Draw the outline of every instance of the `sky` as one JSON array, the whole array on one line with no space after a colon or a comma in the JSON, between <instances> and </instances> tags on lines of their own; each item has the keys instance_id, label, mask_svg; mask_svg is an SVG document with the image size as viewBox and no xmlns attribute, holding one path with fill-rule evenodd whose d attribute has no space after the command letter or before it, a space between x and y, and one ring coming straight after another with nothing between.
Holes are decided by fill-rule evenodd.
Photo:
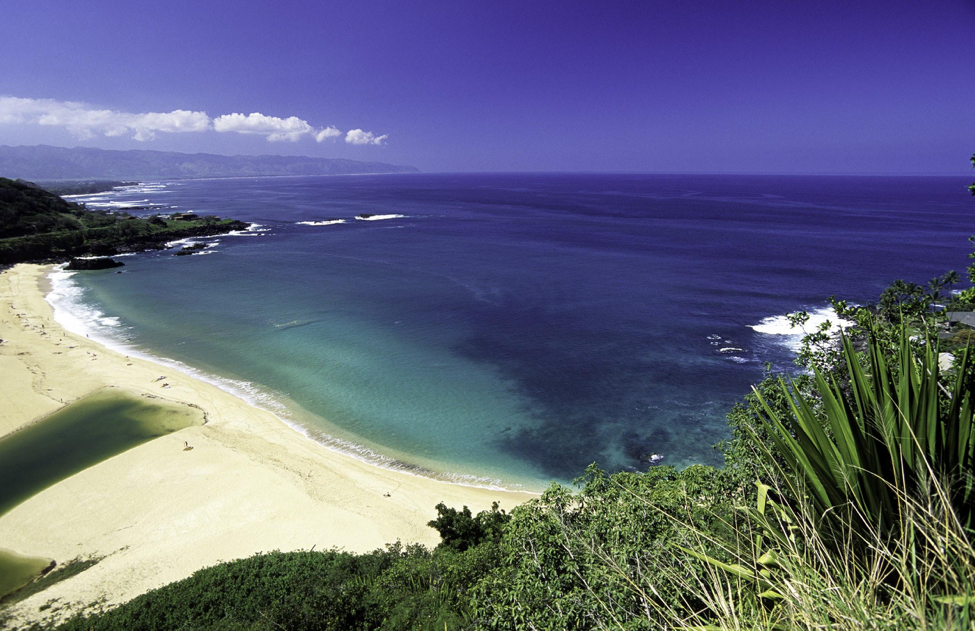
<instances>
[{"instance_id":1,"label":"sky","mask_svg":"<svg viewBox=\"0 0 975 631\"><path fill-rule=\"evenodd\" d=\"M975 0L766 2L558 0L353 1L173 0L3 0L0 45L0 145L39 144L231 154L280 154L372 160L412 165L426 171L545 171L821 173L967 173L975 144Z\"/></svg>"}]
</instances>

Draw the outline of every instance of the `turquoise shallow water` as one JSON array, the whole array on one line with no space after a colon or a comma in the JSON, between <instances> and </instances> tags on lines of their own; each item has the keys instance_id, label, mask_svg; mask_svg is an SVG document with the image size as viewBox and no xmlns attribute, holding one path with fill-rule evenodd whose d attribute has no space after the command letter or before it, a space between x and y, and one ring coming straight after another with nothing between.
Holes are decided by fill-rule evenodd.
<instances>
[{"instance_id":1,"label":"turquoise shallow water","mask_svg":"<svg viewBox=\"0 0 975 631\"><path fill-rule=\"evenodd\" d=\"M761 377L765 361L788 371L795 337L783 327L781 315L800 308L821 309L829 295L868 300L896 277L920 282L966 262L971 209L962 178L859 178L513 174L509 175L412 175L324 178L276 178L170 182L89 198L90 204L137 204L231 216L261 224L246 235L216 238L205 255L175 258L167 251L126 257L123 273L99 272L60 277L53 300L82 327L139 350L185 363L276 411L312 436L386 465L411 466L449 479L541 488L550 480L571 481L593 460L610 469L645 469L650 453L662 454L668 464L721 463L711 445L728 436L723 413ZM394 216L378 220L357 220L359 213Z\"/></svg>"}]
</instances>

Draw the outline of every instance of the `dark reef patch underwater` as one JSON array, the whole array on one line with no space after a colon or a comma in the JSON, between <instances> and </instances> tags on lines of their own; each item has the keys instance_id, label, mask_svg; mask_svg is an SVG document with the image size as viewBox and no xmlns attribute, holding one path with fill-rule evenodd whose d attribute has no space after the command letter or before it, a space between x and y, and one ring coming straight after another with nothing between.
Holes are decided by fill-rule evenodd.
<instances>
[{"instance_id":1,"label":"dark reef patch underwater","mask_svg":"<svg viewBox=\"0 0 975 631\"><path fill-rule=\"evenodd\" d=\"M550 480L570 481L594 460L610 470L645 469L652 454L662 454L666 464L719 463L712 445L728 435L724 414L772 362L778 370L790 368L794 341L777 316L800 309L822 310L831 294L855 301L873 299L895 278L924 282L948 269L965 267L971 223L966 178L628 175L608 174L413 174L178 181L137 187L89 198L90 207L142 207L133 214L175 210L229 216L262 225L244 235L220 237L198 255L181 257L149 252L126 258L124 272L56 276L54 301L96 335L195 367L282 414L310 434L378 461L390 457L452 479L542 488Z\"/></svg>"}]
</instances>

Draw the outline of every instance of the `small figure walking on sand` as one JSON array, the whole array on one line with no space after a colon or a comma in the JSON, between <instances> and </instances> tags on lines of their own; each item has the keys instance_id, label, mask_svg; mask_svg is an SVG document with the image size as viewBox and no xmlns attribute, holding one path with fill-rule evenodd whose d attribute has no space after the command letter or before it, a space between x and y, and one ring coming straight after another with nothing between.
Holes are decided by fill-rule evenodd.
<instances>
[{"instance_id":1,"label":"small figure walking on sand","mask_svg":"<svg viewBox=\"0 0 975 631\"><path fill-rule=\"evenodd\" d=\"M184 447L183 451L188 451L193 449L194 448L187 443L189 442L184 440Z\"/></svg>"}]
</instances>

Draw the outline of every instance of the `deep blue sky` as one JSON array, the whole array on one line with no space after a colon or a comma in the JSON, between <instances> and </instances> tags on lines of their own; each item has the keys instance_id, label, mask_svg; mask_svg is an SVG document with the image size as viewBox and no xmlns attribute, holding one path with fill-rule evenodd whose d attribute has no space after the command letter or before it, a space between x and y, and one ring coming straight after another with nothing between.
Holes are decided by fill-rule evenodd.
<instances>
[{"instance_id":1,"label":"deep blue sky","mask_svg":"<svg viewBox=\"0 0 975 631\"><path fill-rule=\"evenodd\" d=\"M125 113L168 112L178 109L205 112L211 118L232 113L301 118L317 130L335 125L344 135L318 143L308 134L293 142L268 142L266 136L208 131L156 134L154 140L136 141L131 133L80 139L79 131L0 114L0 144L51 144L227 153L283 153L410 163L426 171L566 170L585 171L962 173L975 147L975 0L840 2L694 2L451 1L148 1L4 0L0 49L0 96L75 102ZM388 135L383 145L352 145L343 140L350 128Z\"/></svg>"}]
</instances>

